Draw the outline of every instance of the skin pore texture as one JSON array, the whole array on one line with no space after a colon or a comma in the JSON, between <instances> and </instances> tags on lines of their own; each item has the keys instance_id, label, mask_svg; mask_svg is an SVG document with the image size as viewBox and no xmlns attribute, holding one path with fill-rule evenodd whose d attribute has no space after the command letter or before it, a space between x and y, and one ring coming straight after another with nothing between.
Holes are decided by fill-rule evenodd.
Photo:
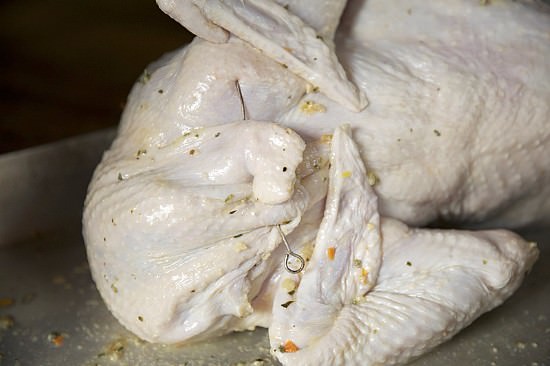
<instances>
[{"instance_id":1,"label":"skin pore texture","mask_svg":"<svg viewBox=\"0 0 550 366\"><path fill-rule=\"evenodd\" d=\"M93 175L85 205L82 225L92 274L104 301L119 321L138 336L151 342L182 343L207 339L236 330L268 326L272 352L284 365L364 365L404 363L444 341L513 294L537 258L538 249L509 231L486 229L548 223L550 215L549 85L550 25L548 14L525 2L500 1L484 7L478 1L454 0L441 5L419 1L350 1L341 17L346 1L321 1L311 13L311 1L161 1L159 7L201 37L150 65L132 89L116 138ZM307 263L302 274L288 274L283 266L285 252L277 224ZM416 229L436 220L486 228L482 231Z\"/></svg>"}]
</instances>

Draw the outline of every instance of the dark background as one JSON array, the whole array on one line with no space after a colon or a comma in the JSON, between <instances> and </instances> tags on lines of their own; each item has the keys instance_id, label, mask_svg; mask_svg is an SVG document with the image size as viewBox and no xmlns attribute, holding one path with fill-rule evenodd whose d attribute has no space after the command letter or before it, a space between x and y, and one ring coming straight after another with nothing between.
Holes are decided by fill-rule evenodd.
<instances>
[{"instance_id":1,"label":"dark background","mask_svg":"<svg viewBox=\"0 0 550 366\"><path fill-rule=\"evenodd\" d=\"M147 64L157 59L164 53L189 42L192 36L182 27L158 9L154 0L0 0L0 154L116 125L118 121L128 92Z\"/></svg>"}]
</instances>

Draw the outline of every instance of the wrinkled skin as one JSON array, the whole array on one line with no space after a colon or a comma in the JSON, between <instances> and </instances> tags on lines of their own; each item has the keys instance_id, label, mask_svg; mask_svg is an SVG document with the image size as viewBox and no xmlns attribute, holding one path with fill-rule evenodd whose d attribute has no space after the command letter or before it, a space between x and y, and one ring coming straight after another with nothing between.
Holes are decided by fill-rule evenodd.
<instances>
[{"instance_id":1,"label":"wrinkled skin","mask_svg":"<svg viewBox=\"0 0 550 366\"><path fill-rule=\"evenodd\" d=\"M461 224L514 227L550 220L549 75L549 16L522 3L502 1L484 8L476 1L451 1L443 5L421 2L351 1L336 34L335 49L330 39L344 2L319 4L318 10L335 5L333 16L300 15L309 2L296 0L287 8L261 0L253 0L246 13L229 14L230 10L248 2L187 1L158 3L174 18L188 26L181 10L193 5L204 18L193 18L192 30L217 44L200 39L152 64L131 92L117 138L94 174L84 210L84 236L93 277L109 309L127 328L148 341L178 343L205 339L234 330L269 326L271 347L282 364L400 364L442 342L511 295L536 260L537 248L507 231L464 232L411 229L404 224L421 225L440 219ZM284 251L275 225L280 225L297 251L309 259L303 275L285 275L282 265ZM272 37L246 17L265 16L281 34ZM291 339L300 351L284 354L277 350ZM240 86L248 120L244 120L236 79ZM308 48L284 47L306 41ZM279 304L294 301L288 308Z\"/></svg>"}]
</instances>

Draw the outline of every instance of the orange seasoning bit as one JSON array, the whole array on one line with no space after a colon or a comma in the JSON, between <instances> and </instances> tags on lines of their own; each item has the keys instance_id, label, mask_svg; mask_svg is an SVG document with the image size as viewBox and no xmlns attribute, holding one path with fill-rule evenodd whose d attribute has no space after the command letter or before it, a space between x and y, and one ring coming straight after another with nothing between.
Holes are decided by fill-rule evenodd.
<instances>
[{"instance_id":1,"label":"orange seasoning bit","mask_svg":"<svg viewBox=\"0 0 550 366\"><path fill-rule=\"evenodd\" d=\"M329 247L327 250L327 255L329 259L330 260L334 260L335 256L336 248L334 247Z\"/></svg>"},{"instance_id":2,"label":"orange seasoning bit","mask_svg":"<svg viewBox=\"0 0 550 366\"><path fill-rule=\"evenodd\" d=\"M0 307L8 307L14 305L15 301L13 298L7 297L5 298L0 298Z\"/></svg>"},{"instance_id":3,"label":"orange seasoning bit","mask_svg":"<svg viewBox=\"0 0 550 366\"><path fill-rule=\"evenodd\" d=\"M61 334L57 332L53 332L48 335L48 340L56 347L60 347L63 345L64 341L64 336Z\"/></svg>"},{"instance_id":4,"label":"orange seasoning bit","mask_svg":"<svg viewBox=\"0 0 550 366\"><path fill-rule=\"evenodd\" d=\"M293 353L298 351L299 349L299 348L295 343L290 340L288 340L283 344L282 351L285 353Z\"/></svg>"}]
</instances>

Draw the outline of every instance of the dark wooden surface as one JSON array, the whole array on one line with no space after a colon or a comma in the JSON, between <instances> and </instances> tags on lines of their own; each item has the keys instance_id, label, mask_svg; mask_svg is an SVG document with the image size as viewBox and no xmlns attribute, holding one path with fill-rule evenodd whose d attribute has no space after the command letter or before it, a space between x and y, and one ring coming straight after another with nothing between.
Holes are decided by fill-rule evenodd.
<instances>
[{"instance_id":1,"label":"dark wooden surface","mask_svg":"<svg viewBox=\"0 0 550 366\"><path fill-rule=\"evenodd\" d=\"M182 27L158 9L154 0L103 0L85 1L63 0L2 0L0 4L0 153L16 150L107 127L118 124L122 106L132 85L146 65L165 53L190 41L191 37Z\"/></svg>"}]
</instances>

